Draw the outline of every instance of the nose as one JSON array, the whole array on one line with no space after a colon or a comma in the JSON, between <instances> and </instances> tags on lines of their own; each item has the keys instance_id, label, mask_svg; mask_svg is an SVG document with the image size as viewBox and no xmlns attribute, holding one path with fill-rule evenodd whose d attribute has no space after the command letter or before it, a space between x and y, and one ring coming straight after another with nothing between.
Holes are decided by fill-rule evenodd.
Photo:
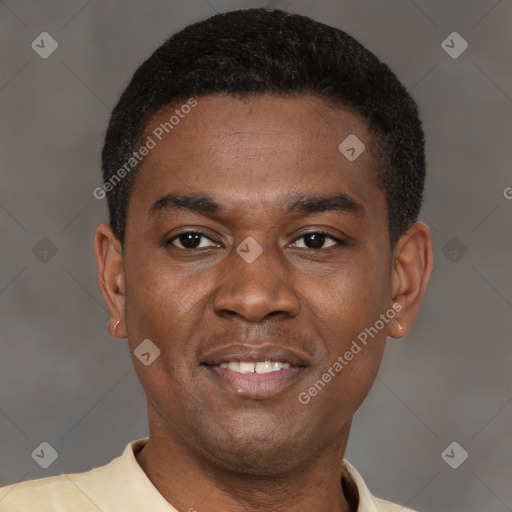
<instances>
[{"instance_id":1,"label":"nose","mask_svg":"<svg viewBox=\"0 0 512 512\"><path fill-rule=\"evenodd\" d=\"M234 250L229 255L224 262L225 266L222 275L219 279L213 295L213 303L216 314L220 316L229 317L238 316L249 322L260 322L271 316L296 317L300 310L300 302L293 289L290 273L278 251L267 248L263 248L262 252L253 261L247 260Z\"/></svg>"}]
</instances>

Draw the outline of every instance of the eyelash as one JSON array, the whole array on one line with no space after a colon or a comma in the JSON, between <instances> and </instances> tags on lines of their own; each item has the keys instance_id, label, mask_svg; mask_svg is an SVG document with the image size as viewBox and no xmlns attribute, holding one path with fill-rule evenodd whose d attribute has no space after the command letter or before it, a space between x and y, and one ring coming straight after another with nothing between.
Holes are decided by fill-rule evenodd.
<instances>
[{"instance_id":1,"label":"eyelash","mask_svg":"<svg viewBox=\"0 0 512 512\"><path fill-rule=\"evenodd\" d=\"M166 242L166 245L173 245L178 249L191 252L192 251L201 251L208 248L184 248L175 246L172 242L180 237L180 236L188 234L196 234L213 242L217 243L204 233L199 231L185 231L175 235ZM344 241L334 236L328 232L320 230L316 230L304 233L293 241L293 243L308 235L315 234L322 235L334 241L339 246L344 246L348 244ZM317 249L313 248L309 248L305 248L312 251L316 251L328 249L330 247Z\"/></svg>"}]
</instances>

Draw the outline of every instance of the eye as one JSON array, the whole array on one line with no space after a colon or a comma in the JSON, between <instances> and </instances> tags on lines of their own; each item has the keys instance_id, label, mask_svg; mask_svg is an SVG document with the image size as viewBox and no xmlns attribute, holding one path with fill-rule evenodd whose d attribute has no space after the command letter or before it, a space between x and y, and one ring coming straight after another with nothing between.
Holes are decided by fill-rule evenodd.
<instances>
[{"instance_id":1,"label":"eye","mask_svg":"<svg viewBox=\"0 0 512 512\"><path fill-rule=\"evenodd\" d=\"M307 233L298 238L291 246L296 247L316 250L323 249L337 245L347 245L344 241L326 232L318 231ZM181 249L199 249L207 247L214 247L219 245L203 233L196 231L183 232L175 236L168 240L167 245L171 244ZM298 241L304 239L303 245L297 245ZM328 246L324 245L327 240L332 241Z\"/></svg>"},{"instance_id":2,"label":"eye","mask_svg":"<svg viewBox=\"0 0 512 512\"><path fill-rule=\"evenodd\" d=\"M304 239L304 243L303 248L312 249L323 249L337 245L346 245L345 242L325 232L316 231L314 232L310 232L303 235L296 240L292 246L297 243L298 240ZM332 243L324 248L324 244L327 239L330 239ZM295 245L295 247L301 247L296 245Z\"/></svg>"},{"instance_id":3,"label":"eye","mask_svg":"<svg viewBox=\"0 0 512 512\"><path fill-rule=\"evenodd\" d=\"M212 242L215 247L217 244L203 233L194 231L190 231L188 232L183 232L175 236L168 240L167 245L172 244L179 248L184 249L196 249L210 246L208 245L202 245L201 239ZM174 243L178 241L181 246Z\"/></svg>"}]
</instances>

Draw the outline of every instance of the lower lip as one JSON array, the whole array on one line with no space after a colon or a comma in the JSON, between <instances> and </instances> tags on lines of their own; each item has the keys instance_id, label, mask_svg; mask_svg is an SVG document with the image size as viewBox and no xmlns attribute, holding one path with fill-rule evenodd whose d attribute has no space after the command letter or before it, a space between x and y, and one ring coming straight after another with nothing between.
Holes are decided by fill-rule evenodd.
<instances>
[{"instance_id":1,"label":"lower lip","mask_svg":"<svg viewBox=\"0 0 512 512\"><path fill-rule=\"evenodd\" d=\"M225 384L239 396L253 399L266 398L276 394L298 379L299 379L306 367L294 367L264 374L251 373L245 374L237 372L218 366L205 366L211 374Z\"/></svg>"}]
</instances>

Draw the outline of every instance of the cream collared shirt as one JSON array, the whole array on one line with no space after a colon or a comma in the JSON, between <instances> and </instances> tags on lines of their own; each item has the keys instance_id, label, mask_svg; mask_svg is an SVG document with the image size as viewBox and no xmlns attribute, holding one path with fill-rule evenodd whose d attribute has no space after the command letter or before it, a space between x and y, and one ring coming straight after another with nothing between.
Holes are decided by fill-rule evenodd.
<instances>
[{"instance_id":1,"label":"cream collared shirt","mask_svg":"<svg viewBox=\"0 0 512 512\"><path fill-rule=\"evenodd\" d=\"M21 482L0 488L0 512L178 512L171 504L167 502L154 486L139 465L134 454L148 441L147 437L127 444L122 454L106 465L82 473L64 474ZM371 494L359 473L349 462L345 461L348 478L352 480L351 485L356 487L359 494L359 503L358 512L414 512L414 511L375 497ZM195 510L192 503L189 511Z\"/></svg>"}]
</instances>

